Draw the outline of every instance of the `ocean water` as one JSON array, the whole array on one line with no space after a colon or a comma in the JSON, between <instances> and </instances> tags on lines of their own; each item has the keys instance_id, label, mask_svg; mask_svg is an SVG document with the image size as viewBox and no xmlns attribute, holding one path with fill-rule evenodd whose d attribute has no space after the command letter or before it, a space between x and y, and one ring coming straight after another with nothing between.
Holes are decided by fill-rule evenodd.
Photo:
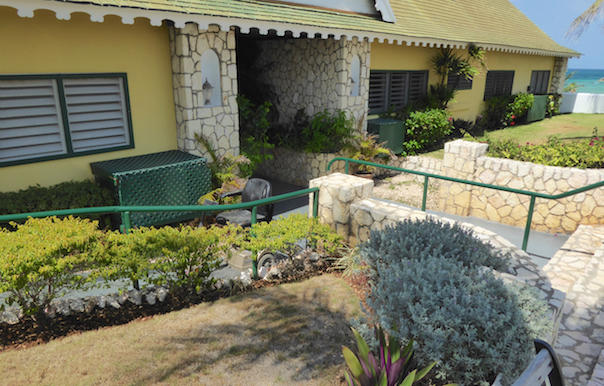
<instances>
[{"instance_id":1,"label":"ocean water","mask_svg":"<svg viewBox=\"0 0 604 386\"><path fill-rule=\"evenodd\" d=\"M588 69L590 70L582 69L568 69L567 75L575 71L577 71L570 79L566 80L565 85L566 86L574 82L584 87L578 87L577 92L580 93L595 93L604 94L604 69L598 70Z\"/></svg>"}]
</instances>

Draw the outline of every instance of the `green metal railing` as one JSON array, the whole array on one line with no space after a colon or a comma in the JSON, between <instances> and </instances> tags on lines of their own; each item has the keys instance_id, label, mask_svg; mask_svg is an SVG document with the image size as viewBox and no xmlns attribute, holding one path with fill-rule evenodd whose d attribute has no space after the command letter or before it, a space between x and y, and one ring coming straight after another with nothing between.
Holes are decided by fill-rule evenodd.
<instances>
[{"instance_id":1,"label":"green metal railing","mask_svg":"<svg viewBox=\"0 0 604 386\"><path fill-rule=\"evenodd\" d=\"M423 197L421 210L426 211L426 204L429 178L433 178L487 188L514 193L530 196L530 200L522 247L525 252L527 248L535 202L535 198L552 199L559 199L571 196L593 189L604 186L604 181L589 185L580 188L556 195L552 195L522 190L460 179L418 171L400 168L386 165L363 161L342 157L335 157L327 166L328 171L333 163L337 161L345 161L345 173L348 174L349 170L349 162L357 163L391 170L409 173L424 176Z\"/></svg>"},{"instance_id":2,"label":"green metal railing","mask_svg":"<svg viewBox=\"0 0 604 386\"><path fill-rule=\"evenodd\" d=\"M225 211L252 208L252 225L257 222L257 207L313 193L313 217L317 218L318 210L318 196L319 188L315 187L270 197L260 200L237 204L204 206L198 205L162 206L109 206L59 210L5 215L0 215L0 222L15 221L31 218L91 214L118 213L124 213L124 230L127 231L131 228L130 221L130 212L162 212L179 211L202 212L221 212Z\"/></svg>"}]
</instances>

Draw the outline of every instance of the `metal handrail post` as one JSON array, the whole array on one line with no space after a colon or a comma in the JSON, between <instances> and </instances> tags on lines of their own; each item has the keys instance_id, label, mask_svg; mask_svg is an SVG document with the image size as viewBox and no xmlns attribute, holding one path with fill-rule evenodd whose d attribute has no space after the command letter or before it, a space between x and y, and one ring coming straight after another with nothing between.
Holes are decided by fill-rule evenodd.
<instances>
[{"instance_id":1,"label":"metal handrail post","mask_svg":"<svg viewBox=\"0 0 604 386\"><path fill-rule=\"evenodd\" d=\"M531 225L535 202L536 198L535 196L531 196L530 203L528 211L527 222L525 228L524 236L523 241L522 250L525 251L527 250L529 236L530 234L530 227Z\"/></svg>"},{"instance_id":2,"label":"metal handrail post","mask_svg":"<svg viewBox=\"0 0 604 386\"><path fill-rule=\"evenodd\" d=\"M426 210L427 193L428 189L428 181L429 177L428 176L424 176L424 182L423 193L422 206L421 210L425 212Z\"/></svg>"}]
</instances>

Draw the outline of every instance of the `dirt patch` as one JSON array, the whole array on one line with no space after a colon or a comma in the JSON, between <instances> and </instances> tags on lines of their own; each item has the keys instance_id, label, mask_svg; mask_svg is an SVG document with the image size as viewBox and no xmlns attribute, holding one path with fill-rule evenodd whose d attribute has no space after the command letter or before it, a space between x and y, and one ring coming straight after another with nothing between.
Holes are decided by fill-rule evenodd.
<instances>
[{"instance_id":1,"label":"dirt patch","mask_svg":"<svg viewBox=\"0 0 604 386\"><path fill-rule=\"evenodd\" d=\"M418 182L418 177L406 173L402 173L397 175L374 180L375 185L373 191L373 196L379 198L388 200L421 209L423 197L423 178L420 178L422 182ZM433 178L429 180L426 204L426 209L431 210L438 210L438 203L440 198L439 193L439 181Z\"/></svg>"}]
</instances>

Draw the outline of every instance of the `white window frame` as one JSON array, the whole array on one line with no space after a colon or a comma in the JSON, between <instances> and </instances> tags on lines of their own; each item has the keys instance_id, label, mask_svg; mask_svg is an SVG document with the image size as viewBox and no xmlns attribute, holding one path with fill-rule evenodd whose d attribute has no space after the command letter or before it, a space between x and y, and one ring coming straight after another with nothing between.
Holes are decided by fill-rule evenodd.
<instances>
[{"instance_id":1,"label":"white window frame","mask_svg":"<svg viewBox=\"0 0 604 386\"><path fill-rule=\"evenodd\" d=\"M128 93L127 75L123 73L105 73L101 74L64 74L0 75L0 167L101 153L134 148L130 107Z\"/></svg>"}]
</instances>

